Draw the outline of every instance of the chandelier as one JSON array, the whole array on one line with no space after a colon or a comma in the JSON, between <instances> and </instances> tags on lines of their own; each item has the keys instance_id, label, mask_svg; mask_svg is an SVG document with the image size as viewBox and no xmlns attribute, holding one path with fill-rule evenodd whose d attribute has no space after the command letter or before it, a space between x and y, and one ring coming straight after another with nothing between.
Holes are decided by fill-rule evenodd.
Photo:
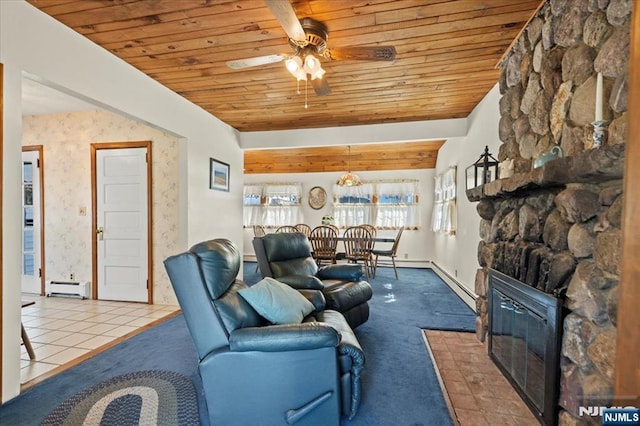
<instances>
[{"instance_id":1,"label":"chandelier","mask_svg":"<svg viewBox=\"0 0 640 426\"><path fill-rule=\"evenodd\" d=\"M343 174L336 182L338 186L345 186L349 187L354 186L362 186L363 182L357 175L351 172L350 161L351 148L352 147L348 146L349 151L348 156L348 169L347 173Z\"/></svg>"}]
</instances>

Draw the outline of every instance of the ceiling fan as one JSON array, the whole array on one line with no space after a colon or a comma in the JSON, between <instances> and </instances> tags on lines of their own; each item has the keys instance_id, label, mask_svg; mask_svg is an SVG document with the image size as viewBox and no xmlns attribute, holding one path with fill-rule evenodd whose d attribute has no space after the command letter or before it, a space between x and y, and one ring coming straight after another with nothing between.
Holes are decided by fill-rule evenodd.
<instances>
[{"instance_id":1,"label":"ceiling fan","mask_svg":"<svg viewBox=\"0 0 640 426\"><path fill-rule=\"evenodd\" d=\"M267 6L283 28L288 36L290 45L295 52L291 54L279 54L228 61L227 66L233 69L241 69L284 61L287 69L298 81L307 80L309 75L313 89L318 97L332 93L327 81L323 76L325 72L322 68L319 57L331 60L354 60L391 61L395 59L396 51L394 46L357 46L329 48L327 44L328 30L324 24L311 18L298 19L293 8L288 0L264 0Z\"/></svg>"}]
</instances>

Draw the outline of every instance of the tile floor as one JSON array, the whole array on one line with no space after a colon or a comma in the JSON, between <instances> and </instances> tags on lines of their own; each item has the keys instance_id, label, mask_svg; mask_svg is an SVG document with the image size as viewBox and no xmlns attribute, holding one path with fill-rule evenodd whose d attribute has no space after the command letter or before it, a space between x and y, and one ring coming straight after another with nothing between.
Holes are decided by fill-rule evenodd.
<instances>
[{"instance_id":1,"label":"tile floor","mask_svg":"<svg viewBox=\"0 0 640 426\"><path fill-rule=\"evenodd\" d=\"M488 356L486 345L478 341L474 333L424 330L429 349L446 391L444 396L448 396L450 409L454 412L460 426L501 425L536 425L540 424L523 401Z\"/></svg>"},{"instance_id":2,"label":"tile floor","mask_svg":"<svg viewBox=\"0 0 640 426\"><path fill-rule=\"evenodd\" d=\"M177 306L152 305L137 303L91 300L67 297L47 297L22 293L22 301L35 301L35 304L22 308L22 321L37 358L31 361L23 344L21 348L21 384L24 384L78 358L143 327L178 310Z\"/></svg>"}]
</instances>

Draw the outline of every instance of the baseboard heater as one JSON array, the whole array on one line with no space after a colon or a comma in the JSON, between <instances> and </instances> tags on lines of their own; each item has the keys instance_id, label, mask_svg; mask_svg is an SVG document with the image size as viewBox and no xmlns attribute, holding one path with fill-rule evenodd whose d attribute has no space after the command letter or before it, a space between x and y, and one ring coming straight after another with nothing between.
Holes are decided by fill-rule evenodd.
<instances>
[{"instance_id":1,"label":"baseboard heater","mask_svg":"<svg viewBox=\"0 0 640 426\"><path fill-rule=\"evenodd\" d=\"M79 297L82 299L86 299L90 298L90 287L89 282L67 281L49 281L46 290L46 297L55 296L72 296Z\"/></svg>"}]
</instances>

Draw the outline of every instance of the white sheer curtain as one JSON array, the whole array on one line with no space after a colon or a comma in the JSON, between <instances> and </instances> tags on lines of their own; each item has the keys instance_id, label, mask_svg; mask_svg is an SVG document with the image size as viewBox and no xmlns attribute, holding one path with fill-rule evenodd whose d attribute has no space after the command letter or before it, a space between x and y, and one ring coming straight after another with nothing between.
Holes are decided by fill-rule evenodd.
<instances>
[{"instance_id":1,"label":"white sheer curtain","mask_svg":"<svg viewBox=\"0 0 640 426\"><path fill-rule=\"evenodd\" d=\"M302 184L298 183L266 183L264 184L247 184L244 188L244 207L243 211L244 219L244 226L249 227L255 225L261 225L265 227L277 227L285 225L293 225L304 222L301 204L302 194ZM255 204L258 197L259 203Z\"/></svg>"},{"instance_id":2,"label":"white sheer curtain","mask_svg":"<svg viewBox=\"0 0 640 426\"><path fill-rule=\"evenodd\" d=\"M243 194L244 203L243 210L243 227L251 227L255 225L263 225L263 219L262 192L263 188L262 185L248 184L244 185Z\"/></svg>"},{"instance_id":3,"label":"white sheer curtain","mask_svg":"<svg viewBox=\"0 0 640 426\"><path fill-rule=\"evenodd\" d=\"M456 167L451 167L443 173L435 177L435 190L434 205L432 219L432 231L444 233L450 235L455 235L457 228L456 181L457 171Z\"/></svg>"},{"instance_id":4,"label":"white sheer curtain","mask_svg":"<svg viewBox=\"0 0 640 426\"><path fill-rule=\"evenodd\" d=\"M367 182L357 187L341 187L334 184L334 195L333 216L337 227L346 227L364 224L371 224L381 229L396 229L403 226L408 229L418 229L420 222L418 205L419 197L419 184L417 180L395 180L391 181L381 181Z\"/></svg>"},{"instance_id":5,"label":"white sheer curtain","mask_svg":"<svg viewBox=\"0 0 640 426\"><path fill-rule=\"evenodd\" d=\"M350 187L345 187L334 185L333 191L334 195L333 215L335 225L342 228L364 224L372 224L375 219L372 201L373 195L373 185L366 183L360 186Z\"/></svg>"},{"instance_id":6,"label":"white sheer curtain","mask_svg":"<svg viewBox=\"0 0 640 426\"><path fill-rule=\"evenodd\" d=\"M404 225L406 229L416 229L420 226L418 205L419 197L419 184L417 180L401 180L403 181L380 182L376 183L375 188L376 195L375 200L377 204L376 212L375 227L383 229L397 229Z\"/></svg>"}]
</instances>

